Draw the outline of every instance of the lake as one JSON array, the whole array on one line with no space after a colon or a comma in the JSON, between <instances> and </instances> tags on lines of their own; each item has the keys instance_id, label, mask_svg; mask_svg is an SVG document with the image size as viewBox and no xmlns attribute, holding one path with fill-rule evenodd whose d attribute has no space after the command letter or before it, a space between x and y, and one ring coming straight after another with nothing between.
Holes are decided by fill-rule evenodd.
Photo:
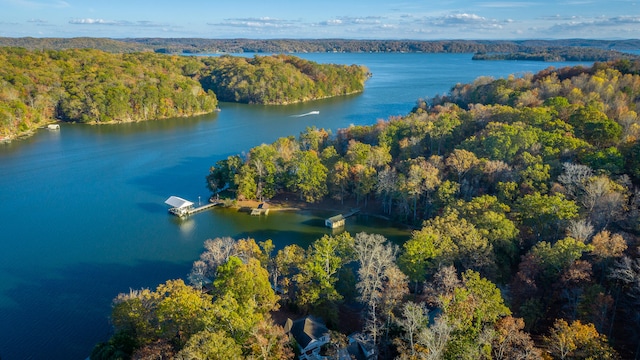
<instances>
[{"instance_id":1,"label":"lake","mask_svg":"<svg viewBox=\"0 0 640 360\"><path fill-rule=\"evenodd\" d=\"M251 237L259 241L270 239L279 247L295 242L304 247L330 230L322 227L323 212L271 213L266 217L255 217L225 209L207 211L182 221L168 214L164 201L173 194L198 203L209 198L205 180L209 167L219 160L283 136L297 135L309 125L334 130L351 125L367 125L389 117L409 113L417 99L445 93L456 83L473 81L478 76L500 77L573 64L518 61L471 61L471 54L323 54L299 54L306 59L324 63L359 64L367 66L373 74L362 94L288 106L256 106L222 103L220 112L205 116L129 124L94 126L62 123L60 131L39 130L33 137L0 146L0 356L3 360L22 359L85 359L96 343L108 339L111 329L108 319L111 301L118 293L142 287L154 288L167 279L184 278L199 255L204 241L218 236ZM409 232L365 217L350 218L345 229L353 233L363 231L380 233L397 242L407 240ZM311 111L320 111L317 115L294 117Z\"/></svg>"}]
</instances>

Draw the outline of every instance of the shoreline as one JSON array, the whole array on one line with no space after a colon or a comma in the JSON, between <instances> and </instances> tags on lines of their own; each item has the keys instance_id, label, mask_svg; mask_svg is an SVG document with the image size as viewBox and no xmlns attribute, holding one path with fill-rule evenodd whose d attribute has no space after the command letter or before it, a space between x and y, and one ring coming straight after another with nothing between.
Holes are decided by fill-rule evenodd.
<instances>
[{"instance_id":1,"label":"shoreline","mask_svg":"<svg viewBox=\"0 0 640 360\"><path fill-rule=\"evenodd\" d=\"M340 213L347 213L356 208L360 208L360 214L377 218L391 222L396 225L410 229L415 229L415 227L408 224L397 221L379 211L373 210L378 205L376 201L369 201L368 206L365 207L357 205L352 199L343 203L333 199L328 199L315 203L309 203L296 199L296 194L288 193L277 194L274 198L265 201L249 200L241 200L225 199L221 198L221 200L231 202L227 207L241 211L250 211L250 209L257 208L259 204L263 203L268 205L269 211L302 211L306 210L315 211L322 211Z\"/></svg>"}]
</instances>

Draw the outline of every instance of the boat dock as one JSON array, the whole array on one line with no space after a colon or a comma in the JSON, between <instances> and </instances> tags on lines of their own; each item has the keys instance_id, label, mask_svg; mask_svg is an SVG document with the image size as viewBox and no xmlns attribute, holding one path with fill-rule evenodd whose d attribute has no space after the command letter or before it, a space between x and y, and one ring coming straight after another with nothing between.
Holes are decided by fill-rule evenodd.
<instances>
[{"instance_id":1,"label":"boat dock","mask_svg":"<svg viewBox=\"0 0 640 360\"><path fill-rule=\"evenodd\" d=\"M339 214L326 219L325 222L325 226L326 226L332 229L338 228L344 226L346 222L346 218L347 218L356 214L361 211L360 210L359 208L354 208L356 209L351 209L349 213L343 214Z\"/></svg>"},{"instance_id":2,"label":"boat dock","mask_svg":"<svg viewBox=\"0 0 640 360\"><path fill-rule=\"evenodd\" d=\"M269 211L268 205L264 203L260 203L257 208L253 208L251 212L252 217L253 216L268 215Z\"/></svg>"},{"instance_id":3,"label":"boat dock","mask_svg":"<svg viewBox=\"0 0 640 360\"><path fill-rule=\"evenodd\" d=\"M184 217L192 215L196 213L204 211L223 203L219 201L211 201L204 205L198 207L194 207L194 203L179 197L172 196L164 202L171 207L168 211L173 214L179 217Z\"/></svg>"},{"instance_id":4,"label":"boat dock","mask_svg":"<svg viewBox=\"0 0 640 360\"><path fill-rule=\"evenodd\" d=\"M191 215L202 211L207 210L216 206L222 204L222 202L211 202L196 208L194 208L188 211L187 215Z\"/></svg>"}]
</instances>

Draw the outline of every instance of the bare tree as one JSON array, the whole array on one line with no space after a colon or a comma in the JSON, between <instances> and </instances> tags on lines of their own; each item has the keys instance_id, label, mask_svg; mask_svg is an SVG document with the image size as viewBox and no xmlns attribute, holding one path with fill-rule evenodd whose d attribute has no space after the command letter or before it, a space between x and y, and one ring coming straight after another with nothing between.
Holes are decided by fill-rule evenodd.
<instances>
[{"instance_id":1,"label":"bare tree","mask_svg":"<svg viewBox=\"0 0 640 360\"><path fill-rule=\"evenodd\" d=\"M421 354L420 358L427 360L438 360L443 359L453 328L447 321L445 315L441 315L435 319L434 324L429 327L425 327L418 333L417 342L427 350Z\"/></svg>"},{"instance_id":2,"label":"bare tree","mask_svg":"<svg viewBox=\"0 0 640 360\"><path fill-rule=\"evenodd\" d=\"M558 176L558 180L564 187L566 192L570 197L575 198L579 195L585 183L593 174L593 170L589 167L585 165L577 164L567 162L563 164L563 173Z\"/></svg>"},{"instance_id":3,"label":"bare tree","mask_svg":"<svg viewBox=\"0 0 640 360\"><path fill-rule=\"evenodd\" d=\"M589 211L589 215L591 220L597 229L604 229L612 221L618 218L625 211L626 196L624 187L605 176L599 176L589 180L585 187L585 194L582 202Z\"/></svg>"},{"instance_id":4,"label":"bare tree","mask_svg":"<svg viewBox=\"0 0 640 360\"><path fill-rule=\"evenodd\" d=\"M582 219L578 220L570 220L567 229L567 235L583 242L586 242L593 233L594 229L590 222L586 219Z\"/></svg>"},{"instance_id":5,"label":"bare tree","mask_svg":"<svg viewBox=\"0 0 640 360\"><path fill-rule=\"evenodd\" d=\"M415 345L415 341L419 331L428 325L429 320L428 311L425 305L421 303L416 303L409 301L403 306L402 317L398 320L398 324L405 332L405 338L409 343L411 357L414 357L416 353Z\"/></svg>"},{"instance_id":6,"label":"bare tree","mask_svg":"<svg viewBox=\"0 0 640 360\"><path fill-rule=\"evenodd\" d=\"M367 305L368 309L367 313L368 317L366 327L371 334L375 344L380 330L380 321L378 317L378 311L382 301L384 292L384 287L385 273L387 269L395 265L395 260L399 249L396 245L387 243L386 239L383 235L376 234L356 233L354 248L356 257L360 267L358 270L359 281L356 287L360 295L360 301Z\"/></svg>"},{"instance_id":7,"label":"bare tree","mask_svg":"<svg viewBox=\"0 0 640 360\"><path fill-rule=\"evenodd\" d=\"M193 265L192 270L188 276L189 282L200 289L206 282L212 281L216 274L218 266L227 262L230 256L234 255L237 241L230 237L223 237L221 238L209 239L204 242L205 251L200 256L200 260L195 261Z\"/></svg>"}]
</instances>

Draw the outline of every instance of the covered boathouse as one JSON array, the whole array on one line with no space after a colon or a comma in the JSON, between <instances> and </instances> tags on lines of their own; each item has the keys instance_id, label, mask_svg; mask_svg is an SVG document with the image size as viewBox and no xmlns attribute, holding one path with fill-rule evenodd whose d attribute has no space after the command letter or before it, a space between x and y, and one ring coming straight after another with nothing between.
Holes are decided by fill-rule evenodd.
<instances>
[{"instance_id":1,"label":"covered boathouse","mask_svg":"<svg viewBox=\"0 0 640 360\"><path fill-rule=\"evenodd\" d=\"M345 217L341 214L337 215L329 218L325 220L325 226L326 226L333 229L341 227L345 225Z\"/></svg>"},{"instance_id":2,"label":"covered boathouse","mask_svg":"<svg viewBox=\"0 0 640 360\"><path fill-rule=\"evenodd\" d=\"M170 206L169 212L180 217L188 216L194 209L194 203L179 197L175 196L170 196L164 203Z\"/></svg>"}]
</instances>

